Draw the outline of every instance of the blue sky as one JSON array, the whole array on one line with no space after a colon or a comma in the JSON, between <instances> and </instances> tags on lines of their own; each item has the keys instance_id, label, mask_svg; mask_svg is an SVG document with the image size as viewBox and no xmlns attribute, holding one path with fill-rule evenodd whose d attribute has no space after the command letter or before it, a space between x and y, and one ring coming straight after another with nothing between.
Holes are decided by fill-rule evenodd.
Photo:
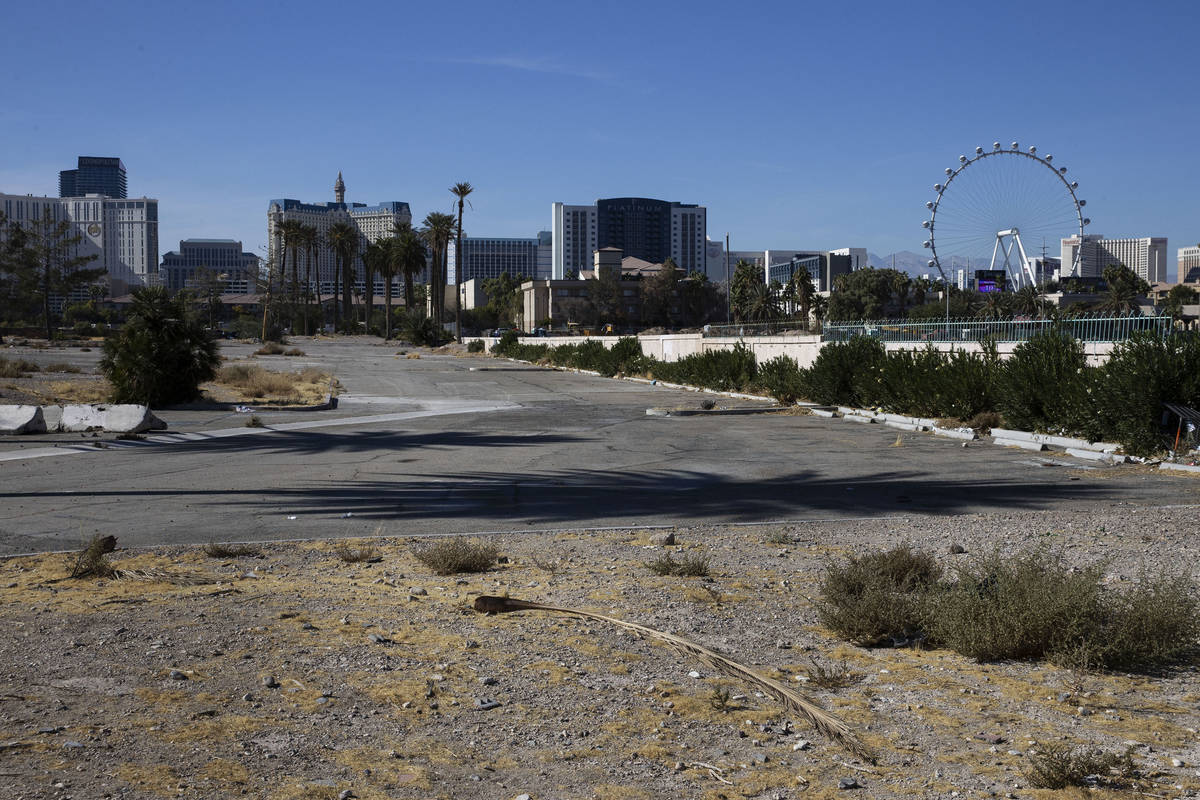
<instances>
[{"instance_id":1,"label":"blue sky","mask_svg":"<svg viewBox=\"0 0 1200 800\"><path fill-rule=\"evenodd\" d=\"M1200 64L1193 55L1200 8L1187 2L1091 3L704 2L508 3L245 2L137 3L52 2L7 4L0 39L7 74L0 88L0 192L56 194L58 170L72 167L77 155L119 155L128 167L130 193L160 198L160 249L189 237L238 237L251 251L266 243L266 206L271 197L332 201L332 184L341 169L351 202L408 201L416 218L452 208L448 186L465 179L477 187L464 223L469 235L530 236L549 227L552 201L589 203L600 197L645 196L706 205L712 239L730 232L734 249L863 246L879 254L921 249L924 203L957 155L996 140L1038 145L1072 170L1098 234L1169 236L1170 251L1200 242Z\"/></svg>"}]
</instances>

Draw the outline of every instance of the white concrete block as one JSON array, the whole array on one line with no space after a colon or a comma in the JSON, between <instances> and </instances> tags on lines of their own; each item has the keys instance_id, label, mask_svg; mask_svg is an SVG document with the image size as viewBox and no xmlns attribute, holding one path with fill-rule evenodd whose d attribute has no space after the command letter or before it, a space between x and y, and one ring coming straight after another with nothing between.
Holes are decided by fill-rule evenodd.
<instances>
[{"instance_id":1,"label":"white concrete block","mask_svg":"<svg viewBox=\"0 0 1200 800\"><path fill-rule=\"evenodd\" d=\"M42 433L46 432L46 427L41 408L33 405L0 405L0 434L15 435Z\"/></svg>"},{"instance_id":2,"label":"white concrete block","mask_svg":"<svg viewBox=\"0 0 1200 800\"><path fill-rule=\"evenodd\" d=\"M1122 455L1102 452L1100 451L1076 448L1067 448L1066 453L1077 458L1113 464L1126 463L1129 457Z\"/></svg>"},{"instance_id":3,"label":"white concrete block","mask_svg":"<svg viewBox=\"0 0 1200 800\"><path fill-rule=\"evenodd\" d=\"M85 432L91 430L103 430L106 406L83 404L69 404L63 406L62 419L60 429L64 432Z\"/></svg>"},{"instance_id":4,"label":"white concrete block","mask_svg":"<svg viewBox=\"0 0 1200 800\"><path fill-rule=\"evenodd\" d=\"M887 426L901 430L908 431L917 432L926 430L926 426L919 425L914 423L889 420L885 420L883 424Z\"/></svg>"},{"instance_id":5,"label":"white concrete block","mask_svg":"<svg viewBox=\"0 0 1200 800\"><path fill-rule=\"evenodd\" d=\"M974 431L964 431L953 429L940 428L935 426L931 429L935 435L962 440L976 440L978 437Z\"/></svg>"},{"instance_id":6,"label":"white concrete block","mask_svg":"<svg viewBox=\"0 0 1200 800\"><path fill-rule=\"evenodd\" d=\"M833 418L837 416L837 412L826 409L815 408L811 409L810 413L815 416L829 418Z\"/></svg>"},{"instance_id":7,"label":"white concrete block","mask_svg":"<svg viewBox=\"0 0 1200 800\"><path fill-rule=\"evenodd\" d=\"M47 432L60 432L63 415L63 407L60 405L41 406Z\"/></svg>"},{"instance_id":8,"label":"white concrete block","mask_svg":"<svg viewBox=\"0 0 1200 800\"><path fill-rule=\"evenodd\" d=\"M843 415L843 419L847 421L852 421L856 422L874 424L876 421L873 416L865 416L860 414L848 413Z\"/></svg>"},{"instance_id":9,"label":"white concrete block","mask_svg":"<svg viewBox=\"0 0 1200 800\"><path fill-rule=\"evenodd\" d=\"M1160 470L1191 473L1196 474L1200 474L1200 466L1194 466L1186 464L1180 464L1168 462L1162 462L1159 466Z\"/></svg>"},{"instance_id":10,"label":"white concrete block","mask_svg":"<svg viewBox=\"0 0 1200 800\"><path fill-rule=\"evenodd\" d=\"M108 406L104 415L104 428L108 431L120 433L139 433L151 430L162 430L167 428L166 423L154 415L147 406L135 404L118 404Z\"/></svg>"},{"instance_id":11,"label":"white concrete block","mask_svg":"<svg viewBox=\"0 0 1200 800\"><path fill-rule=\"evenodd\" d=\"M994 438L993 443L998 446L1015 447L1036 452L1040 452L1046 450L1046 446L1044 443L1023 439L1012 439L999 437L993 434Z\"/></svg>"},{"instance_id":12,"label":"white concrete block","mask_svg":"<svg viewBox=\"0 0 1200 800\"><path fill-rule=\"evenodd\" d=\"M995 439L1034 441L1035 434L1024 431L999 428L991 428L991 434Z\"/></svg>"}]
</instances>

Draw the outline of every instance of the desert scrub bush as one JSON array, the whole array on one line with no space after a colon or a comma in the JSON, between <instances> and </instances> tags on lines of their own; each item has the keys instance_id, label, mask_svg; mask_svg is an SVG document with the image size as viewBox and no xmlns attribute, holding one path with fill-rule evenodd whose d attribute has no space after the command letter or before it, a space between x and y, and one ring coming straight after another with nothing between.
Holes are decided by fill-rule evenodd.
<instances>
[{"instance_id":1,"label":"desert scrub bush","mask_svg":"<svg viewBox=\"0 0 1200 800\"><path fill-rule=\"evenodd\" d=\"M252 545L246 544L226 543L210 542L203 547L203 552L208 556L214 558L259 557L263 554L260 549Z\"/></svg>"},{"instance_id":2,"label":"desert scrub bush","mask_svg":"<svg viewBox=\"0 0 1200 800\"><path fill-rule=\"evenodd\" d=\"M53 363L45 367L45 372L56 373L78 374L82 372L81 368L72 364L62 363Z\"/></svg>"},{"instance_id":3,"label":"desert scrub bush","mask_svg":"<svg viewBox=\"0 0 1200 800\"><path fill-rule=\"evenodd\" d=\"M1009 425L1022 430L1082 433L1096 425L1090 406L1089 395L1093 386L1095 369L1088 367L1082 343L1061 331L1052 330L1037 334L1016 347L1012 355L1001 367L997 384L997 409Z\"/></svg>"},{"instance_id":4,"label":"desert scrub bush","mask_svg":"<svg viewBox=\"0 0 1200 800\"><path fill-rule=\"evenodd\" d=\"M306 353L298 348L293 347L284 351L283 355L287 357L302 357L306 355Z\"/></svg>"},{"instance_id":5,"label":"desert scrub bush","mask_svg":"<svg viewBox=\"0 0 1200 800\"><path fill-rule=\"evenodd\" d=\"M758 366L757 377L757 385L769 395L781 403L792 404L806 395L804 374L795 360L785 355L781 355Z\"/></svg>"},{"instance_id":6,"label":"desert scrub bush","mask_svg":"<svg viewBox=\"0 0 1200 800\"><path fill-rule=\"evenodd\" d=\"M708 577L710 562L708 556L699 553L691 554L686 554L678 561L672 558L669 553L665 553L652 561L643 563L645 567L655 574L661 576Z\"/></svg>"},{"instance_id":7,"label":"desert scrub bush","mask_svg":"<svg viewBox=\"0 0 1200 800\"><path fill-rule=\"evenodd\" d=\"M1030 755L1030 764L1025 774L1031 785L1036 788L1061 789L1072 787L1096 788L1118 786L1122 779L1136 778L1140 774L1129 749L1121 753L1106 753L1098 749L1073 747L1069 744L1054 742L1039 745L1038 752Z\"/></svg>"},{"instance_id":8,"label":"desert scrub bush","mask_svg":"<svg viewBox=\"0 0 1200 800\"><path fill-rule=\"evenodd\" d=\"M886 551L851 557L842 563L829 563L821 583L816 608L821 623L849 641L869 646L914 638L925 630L928 620L930 597L941 578L941 568L931 555L915 551L905 544Z\"/></svg>"},{"instance_id":9,"label":"desert scrub bush","mask_svg":"<svg viewBox=\"0 0 1200 800\"><path fill-rule=\"evenodd\" d=\"M478 339L467 342L467 352L472 353L482 353L485 349L485 345L483 341Z\"/></svg>"},{"instance_id":10,"label":"desert scrub bush","mask_svg":"<svg viewBox=\"0 0 1200 800\"><path fill-rule=\"evenodd\" d=\"M340 560L346 563L361 563L370 561L378 556L378 548L373 544L369 543L357 546L351 544L343 541L334 546L334 552Z\"/></svg>"},{"instance_id":11,"label":"desert scrub bush","mask_svg":"<svg viewBox=\"0 0 1200 800\"><path fill-rule=\"evenodd\" d=\"M316 368L308 368L296 373L270 371L256 365L239 363L222 366L214 376L217 383L239 389L249 397L258 398L268 398L289 401L300 399L299 386L324 384L329 381L329 375Z\"/></svg>"},{"instance_id":12,"label":"desert scrub bush","mask_svg":"<svg viewBox=\"0 0 1200 800\"><path fill-rule=\"evenodd\" d=\"M929 621L930 641L980 661L1011 659L1045 659L1064 667L1088 666L1105 669L1154 670L1194 656L1200 631L1200 611L1191 579L1183 574L1152 576L1143 572L1129 590L1119 591L1103 586L1104 564L1070 567L1061 555L1038 549L1007 555L995 551L958 571L956 582L944 585Z\"/></svg>"},{"instance_id":13,"label":"desert scrub bush","mask_svg":"<svg viewBox=\"0 0 1200 800\"><path fill-rule=\"evenodd\" d=\"M825 689L834 690L847 687L860 682L865 678L865 673L855 671L844 661L836 664L832 663L827 665L820 662L815 656L810 656L811 665L805 668L805 676L809 685Z\"/></svg>"},{"instance_id":14,"label":"desert scrub bush","mask_svg":"<svg viewBox=\"0 0 1200 800\"><path fill-rule=\"evenodd\" d=\"M281 355L285 353L285 348L278 342L272 341L268 341L261 346L258 350L254 351L254 355Z\"/></svg>"},{"instance_id":15,"label":"desert scrub bush","mask_svg":"<svg viewBox=\"0 0 1200 800\"><path fill-rule=\"evenodd\" d=\"M28 373L38 372L41 371L39 366L31 362L22 359L12 360L0 357L0 377L5 378L17 378L26 377Z\"/></svg>"},{"instance_id":16,"label":"desert scrub bush","mask_svg":"<svg viewBox=\"0 0 1200 800\"><path fill-rule=\"evenodd\" d=\"M1100 371L1094 394L1095 404L1104 439L1121 443L1128 454L1147 456L1163 450L1167 444L1159 431L1163 402L1171 402L1200 408L1200 332L1178 332L1164 337L1148 331L1138 333L1116 346L1108 361Z\"/></svg>"},{"instance_id":17,"label":"desert scrub bush","mask_svg":"<svg viewBox=\"0 0 1200 800\"><path fill-rule=\"evenodd\" d=\"M261 418L257 415L252 415L245 421L244 426L250 428L261 428L265 427L265 424Z\"/></svg>"},{"instance_id":18,"label":"desert scrub bush","mask_svg":"<svg viewBox=\"0 0 1200 800\"><path fill-rule=\"evenodd\" d=\"M218 364L217 345L188 306L185 292L172 298L162 286L134 289L131 311L119 334L104 341L100 369L112 386L112 401L116 403L142 403L155 407L190 401L198 397L200 384L213 378Z\"/></svg>"},{"instance_id":19,"label":"desert scrub bush","mask_svg":"<svg viewBox=\"0 0 1200 800\"><path fill-rule=\"evenodd\" d=\"M448 538L412 548L413 555L437 575L484 572L491 568L496 561L498 554L497 548L490 544L460 537Z\"/></svg>"},{"instance_id":20,"label":"desert scrub bush","mask_svg":"<svg viewBox=\"0 0 1200 800\"><path fill-rule=\"evenodd\" d=\"M116 538L110 535L104 536L96 535L77 556L71 575L72 578L106 578L111 577L115 574L115 570L107 560L107 554L113 552L116 548Z\"/></svg>"},{"instance_id":21,"label":"desert scrub bush","mask_svg":"<svg viewBox=\"0 0 1200 800\"><path fill-rule=\"evenodd\" d=\"M885 356L885 350L882 343L870 337L856 336L845 342L830 343L822 347L811 368L805 371L804 379L807 386L809 399L822 404L836 404L852 406L862 406L872 403L875 399L872 393L876 384L878 372Z\"/></svg>"}]
</instances>

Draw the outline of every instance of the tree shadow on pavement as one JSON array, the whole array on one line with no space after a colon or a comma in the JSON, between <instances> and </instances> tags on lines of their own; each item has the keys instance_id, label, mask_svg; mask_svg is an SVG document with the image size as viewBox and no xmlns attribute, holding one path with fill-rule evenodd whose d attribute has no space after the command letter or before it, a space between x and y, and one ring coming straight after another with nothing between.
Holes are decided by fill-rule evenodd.
<instances>
[{"instance_id":1,"label":"tree shadow on pavement","mask_svg":"<svg viewBox=\"0 0 1200 800\"><path fill-rule=\"evenodd\" d=\"M269 489L137 490L84 490L68 493L77 502L115 498L154 503L159 497L199 505L241 509L249 515L279 513L316 517L352 513L355 517L381 521L470 520L471 526L579 523L625 525L644 520L671 520L679 524L729 523L784 519L817 511L836 516L870 516L911 513L944 514L994 510L1041 509L1067 501L1096 501L1109 493L1104 485L1062 481L933 480L925 473L896 471L860 475L851 481L802 470L764 481L693 471L646 471L564 470L516 475L503 473L410 475ZM42 491L37 496L47 498L65 493ZM444 433L428 437L446 443ZM29 494L0 494L14 499ZM503 444L520 443L500 436ZM398 437L412 446L412 438Z\"/></svg>"}]
</instances>

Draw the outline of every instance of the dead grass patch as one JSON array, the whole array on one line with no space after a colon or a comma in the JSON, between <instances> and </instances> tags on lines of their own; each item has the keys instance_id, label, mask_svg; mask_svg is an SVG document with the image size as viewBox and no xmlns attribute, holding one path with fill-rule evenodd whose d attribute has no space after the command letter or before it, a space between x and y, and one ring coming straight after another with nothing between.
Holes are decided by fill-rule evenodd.
<instances>
[{"instance_id":1,"label":"dead grass patch","mask_svg":"<svg viewBox=\"0 0 1200 800\"><path fill-rule=\"evenodd\" d=\"M275 403L292 404L314 403L323 400L329 387L330 375L316 368L310 368L297 372L274 372L252 364L234 363L219 368L215 381L211 385L229 395L229 400L264 400Z\"/></svg>"},{"instance_id":2,"label":"dead grass patch","mask_svg":"<svg viewBox=\"0 0 1200 800\"><path fill-rule=\"evenodd\" d=\"M342 541L335 545L334 552L340 560L346 563L360 563L369 561L379 556L379 550L377 546L371 543L366 543L358 545L351 544L350 542Z\"/></svg>"},{"instance_id":3,"label":"dead grass patch","mask_svg":"<svg viewBox=\"0 0 1200 800\"><path fill-rule=\"evenodd\" d=\"M62 363L53 363L45 367L44 371L50 373L63 373L78 374L82 372L81 368L72 364Z\"/></svg>"},{"instance_id":4,"label":"dead grass patch","mask_svg":"<svg viewBox=\"0 0 1200 800\"><path fill-rule=\"evenodd\" d=\"M1070 787L1096 788L1101 787L1115 788L1123 785L1124 781L1138 777L1139 772L1129 749L1121 753L1107 753L1098 749L1077 748L1065 743L1050 743L1042 745L1038 753L1030 755L1030 765L1025 775L1034 787L1049 789L1064 789Z\"/></svg>"},{"instance_id":5,"label":"dead grass patch","mask_svg":"<svg viewBox=\"0 0 1200 800\"><path fill-rule=\"evenodd\" d=\"M33 363L22 359L10 360L6 358L0 357L0 377L7 378L18 378L27 377L28 374L41 371L40 367Z\"/></svg>"}]
</instances>

